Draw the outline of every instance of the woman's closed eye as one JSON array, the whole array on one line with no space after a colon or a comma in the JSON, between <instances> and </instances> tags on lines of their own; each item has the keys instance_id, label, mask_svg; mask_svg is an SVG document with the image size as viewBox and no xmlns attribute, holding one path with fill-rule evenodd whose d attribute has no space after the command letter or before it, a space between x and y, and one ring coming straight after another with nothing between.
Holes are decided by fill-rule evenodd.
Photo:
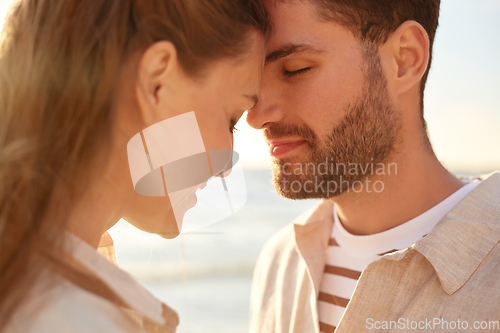
<instances>
[{"instance_id":1,"label":"woman's closed eye","mask_svg":"<svg viewBox=\"0 0 500 333\"><path fill-rule=\"evenodd\" d=\"M298 69L300 70L292 71L284 70L284 75L287 77L291 77L302 74L310 70L312 68L310 67L305 67L307 68Z\"/></svg>"}]
</instances>

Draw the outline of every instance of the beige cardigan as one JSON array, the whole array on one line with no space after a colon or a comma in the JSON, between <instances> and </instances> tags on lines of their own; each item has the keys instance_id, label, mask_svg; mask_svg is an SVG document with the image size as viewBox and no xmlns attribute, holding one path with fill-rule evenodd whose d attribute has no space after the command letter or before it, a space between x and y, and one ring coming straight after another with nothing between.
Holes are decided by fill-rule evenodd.
<instances>
[{"instance_id":1,"label":"beige cardigan","mask_svg":"<svg viewBox=\"0 0 500 333\"><path fill-rule=\"evenodd\" d=\"M469 331L500 332L500 304L500 173L496 172L487 177L446 215L429 234L406 249L386 255L369 265L362 273L353 296L335 333L355 333L371 331L384 332L405 332L415 325L420 325L418 332L433 332L460 331L451 329L452 325L468 325L469 329L477 325L488 325L487 329ZM319 323L317 311L317 297L325 262L329 236L333 222L333 205L331 201L323 201L319 206L301 216L267 242L260 255L254 273L250 311L250 332L273 333L298 333L319 332Z\"/></svg>"},{"instance_id":2,"label":"beige cardigan","mask_svg":"<svg viewBox=\"0 0 500 333\"><path fill-rule=\"evenodd\" d=\"M90 333L174 333L179 322L178 314L166 305L156 298L124 271L117 267L112 238L106 233L102 238L98 252L82 240L72 234L68 234L67 250L71 255L74 263L97 283L102 283L109 288L109 292L119 298L124 306L119 306L66 278L63 278L54 272L47 270L40 275L28 299L14 315L4 331L8 333L51 333L55 332Z\"/></svg>"}]
</instances>

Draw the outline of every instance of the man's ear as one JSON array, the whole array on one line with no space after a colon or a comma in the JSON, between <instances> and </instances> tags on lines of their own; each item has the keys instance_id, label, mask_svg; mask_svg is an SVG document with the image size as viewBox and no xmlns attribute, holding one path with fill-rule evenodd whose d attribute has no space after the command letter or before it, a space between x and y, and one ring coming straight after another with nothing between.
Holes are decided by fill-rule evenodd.
<instances>
[{"instance_id":1,"label":"man's ear","mask_svg":"<svg viewBox=\"0 0 500 333\"><path fill-rule=\"evenodd\" d=\"M161 90L166 88L167 84L174 74L177 65L177 54L175 46L170 41L160 41L150 46L142 55L139 61L136 86L135 91L142 118L145 124L150 125L161 115L157 114L161 111L159 107L160 101L159 96Z\"/></svg>"},{"instance_id":2,"label":"man's ear","mask_svg":"<svg viewBox=\"0 0 500 333\"><path fill-rule=\"evenodd\" d=\"M404 93L419 83L427 69L429 60L429 38L427 33L423 27L418 23L410 20L403 23L391 35L384 47L392 59L391 73L396 93Z\"/></svg>"}]
</instances>

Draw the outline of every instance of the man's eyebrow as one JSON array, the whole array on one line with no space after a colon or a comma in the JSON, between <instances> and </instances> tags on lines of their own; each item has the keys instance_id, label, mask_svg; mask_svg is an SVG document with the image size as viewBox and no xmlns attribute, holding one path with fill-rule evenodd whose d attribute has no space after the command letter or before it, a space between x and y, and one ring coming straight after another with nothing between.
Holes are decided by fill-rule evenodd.
<instances>
[{"instance_id":1,"label":"man's eyebrow","mask_svg":"<svg viewBox=\"0 0 500 333\"><path fill-rule=\"evenodd\" d=\"M275 62L285 57L295 54L308 53L317 54L325 52L323 50L315 48L310 45L304 44L289 44L284 46L283 46L272 52L267 55L265 63L267 65L273 62Z\"/></svg>"}]
</instances>

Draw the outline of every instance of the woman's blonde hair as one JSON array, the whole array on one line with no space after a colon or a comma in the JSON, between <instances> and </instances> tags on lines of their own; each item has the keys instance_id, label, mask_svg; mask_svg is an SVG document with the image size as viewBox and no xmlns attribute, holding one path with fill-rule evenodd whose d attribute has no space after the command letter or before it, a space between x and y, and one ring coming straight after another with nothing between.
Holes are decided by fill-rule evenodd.
<instances>
[{"instance_id":1,"label":"woman's blonde hair","mask_svg":"<svg viewBox=\"0 0 500 333\"><path fill-rule=\"evenodd\" d=\"M256 0L21 0L13 4L5 22L1 37L0 54L0 331L23 300L44 266L37 256L41 252L54 254L63 238L66 221L71 209L84 192L82 185L90 176L86 168L95 160L96 152L107 148L106 144L110 142L111 116L115 89L122 67L134 52L143 51L158 40L170 40L176 46L179 60L185 72L192 76L198 75L214 61L244 54L247 50L250 31L257 30L267 34L268 22L263 5Z\"/></svg>"}]
</instances>

